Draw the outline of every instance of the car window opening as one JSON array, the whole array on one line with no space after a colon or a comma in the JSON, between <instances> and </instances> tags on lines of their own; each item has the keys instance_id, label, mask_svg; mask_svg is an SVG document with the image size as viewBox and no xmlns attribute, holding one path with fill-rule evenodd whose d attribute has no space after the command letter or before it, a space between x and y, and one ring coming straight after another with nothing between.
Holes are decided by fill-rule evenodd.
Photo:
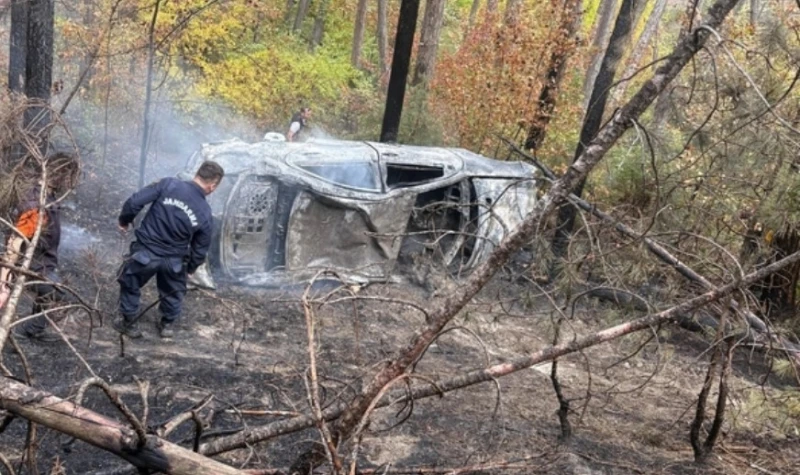
<instances>
[{"instance_id":1,"label":"car window opening","mask_svg":"<svg viewBox=\"0 0 800 475\"><path fill-rule=\"evenodd\" d=\"M298 164L299 167L308 172L331 182L349 187L373 190L378 189L375 171L370 163L361 163L352 162L348 163L302 165Z\"/></svg>"},{"instance_id":2,"label":"car window opening","mask_svg":"<svg viewBox=\"0 0 800 475\"><path fill-rule=\"evenodd\" d=\"M405 164L387 163L386 168L387 172L386 181L387 186L391 188L409 187L426 183L444 176L444 167Z\"/></svg>"}]
</instances>

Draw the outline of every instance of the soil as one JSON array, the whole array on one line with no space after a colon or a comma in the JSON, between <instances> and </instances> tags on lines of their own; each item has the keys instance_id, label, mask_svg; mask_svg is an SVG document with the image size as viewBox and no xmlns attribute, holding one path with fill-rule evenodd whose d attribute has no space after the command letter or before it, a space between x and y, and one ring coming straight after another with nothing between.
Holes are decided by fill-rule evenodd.
<instances>
[{"instance_id":1,"label":"soil","mask_svg":"<svg viewBox=\"0 0 800 475\"><path fill-rule=\"evenodd\" d=\"M771 375L762 355L739 350L732 376L727 421L714 455L706 466L694 464L688 432L708 364L708 344L701 336L668 327L647 343L648 335L635 335L559 360L558 373L565 395L571 399L573 438L562 442L549 362L489 383L415 402L412 409L395 407L377 410L361 444L359 468L458 467L486 464L481 473L633 474L777 474L800 473L797 408L793 417L785 401L797 391L790 383ZM84 182L67 204L61 276L101 311L102 322L81 314L68 317L62 327L93 373L115 386L136 415L143 412L135 381L150 381L148 426L155 428L213 393L214 419L206 435L260 425L286 417L245 415L236 412L245 409L310 413L305 380L309 361L305 321L300 301L304 288L260 289L222 285L216 292L190 291L175 339L164 341L156 332L157 309L143 316L144 339L123 341L110 326L117 302L115 276L125 244L116 232L115 218L121 204L135 187L135 166L119 163L87 164ZM465 309L416 366L417 372L435 380L518 356L551 344L553 311L547 300L529 285L503 272ZM324 405L349 396L362 379L406 344L425 317L409 306L363 300L331 303L316 309L317 353ZM41 427L37 432L37 465L41 473L119 473L130 465L113 455ZM22 342L36 386L64 397L73 397L80 383L92 373L65 343ZM224 462L248 468L286 468L320 436L311 429L218 456ZM442 293L458 282L438 282L438 290L413 283L369 286L358 289L357 296L378 296L426 304L432 293ZM568 322L562 338L588 334L612 323L609 308L588 302ZM0 451L18 467L27 429L24 421L15 420L0 436ZM83 404L110 417L123 420L98 389L91 389ZM194 430L188 422L168 438L191 447ZM314 299L348 294L328 284L311 290ZM22 375L19 358L7 347L3 360L15 374ZM142 294L145 305L157 300L154 283ZM514 462L516 469L497 467L501 462Z\"/></svg>"}]
</instances>

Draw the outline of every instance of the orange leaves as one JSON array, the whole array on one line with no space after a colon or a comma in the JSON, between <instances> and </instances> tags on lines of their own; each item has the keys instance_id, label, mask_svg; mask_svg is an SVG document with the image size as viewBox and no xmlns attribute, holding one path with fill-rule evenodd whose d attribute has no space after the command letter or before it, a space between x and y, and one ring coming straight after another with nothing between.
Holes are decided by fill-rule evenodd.
<instances>
[{"instance_id":1,"label":"orange leaves","mask_svg":"<svg viewBox=\"0 0 800 475\"><path fill-rule=\"evenodd\" d=\"M448 135L457 144L485 154L493 154L497 144L497 135L512 137L525 133L525 125L536 110L539 91L545 82L550 55L555 48L564 48L564 41L553 41L564 33L559 12L537 3L520 12L517 24L510 26L491 21L484 21L471 29L457 50L442 55L432 87L432 109L441 113L449 111L452 118Z\"/></svg>"}]
</instances>

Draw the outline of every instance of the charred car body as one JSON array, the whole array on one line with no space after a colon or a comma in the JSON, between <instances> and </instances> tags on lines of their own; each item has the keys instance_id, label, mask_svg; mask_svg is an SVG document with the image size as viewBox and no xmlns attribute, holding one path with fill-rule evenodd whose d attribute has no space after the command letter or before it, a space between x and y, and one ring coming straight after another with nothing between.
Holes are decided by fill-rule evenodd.
<instances>
[{"instance_id":1,"label":"charred car body","mask_svg":"<svg viewBox=\"0 0 800 475\"><path fill-rule=\"evenodd\" d=\"M236 140L205 145L191 157L182 176L190 178L204 160L216 160L227 172L217 191L209 197L215 223L215 235L208 261L215 277L250 285L272 285L307 280L324 268L336 272L341 278L356 282L390 280L398 264L424 256L456 273L467 271L485 258L507 233L516 228L535 203L534 168L526 163L495 161L465 150L332 140L294 143L268 141L252 144ZM211 276L195 275L203 281Z\"/></svg>"}]
</instances>

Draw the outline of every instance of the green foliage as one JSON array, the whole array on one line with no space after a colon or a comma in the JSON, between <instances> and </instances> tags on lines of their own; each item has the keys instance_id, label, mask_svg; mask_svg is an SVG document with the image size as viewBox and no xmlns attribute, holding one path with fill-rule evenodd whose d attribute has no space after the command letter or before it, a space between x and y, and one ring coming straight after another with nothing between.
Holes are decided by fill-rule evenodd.
<instances>
[{"instance_id":1,"label":"green foliage","mask_svg":"<svg viewBox=\"0 0 800 475\"><path fill-rule=\"evenodd\" d=\"M748 429L756 433L769 432L773 435L785 435L797 436L800 431L797 421L800 416L800 394L795 390L778 391L774 390L766 391L759 388L747 391L746 398L739 408L735 409L732 421L735 427L742 429Z\"/></svg>"},{"instance_id":2,"label":"green foliage","mask_svg":"<svg viewBox=\"0 0 800 475\"><path fill-rule=\"evenodd\" d=\"M354 69L346 62L326 53L326 47L321 48L319 54L311 54L303 49L288 50L284 48L268 47L253 51L230 55L223 60L213 64L204 64L202 70L203 74L197 85L199 94L222 99L230 105L236 112L252 118L261 126L283 131L290 115L303 104L309 104L314 108L319 121L324 124L342 115L350 100L357 100L363 96L369 95L370 85L363 73Z\"/></svg>"}]
</instances>

